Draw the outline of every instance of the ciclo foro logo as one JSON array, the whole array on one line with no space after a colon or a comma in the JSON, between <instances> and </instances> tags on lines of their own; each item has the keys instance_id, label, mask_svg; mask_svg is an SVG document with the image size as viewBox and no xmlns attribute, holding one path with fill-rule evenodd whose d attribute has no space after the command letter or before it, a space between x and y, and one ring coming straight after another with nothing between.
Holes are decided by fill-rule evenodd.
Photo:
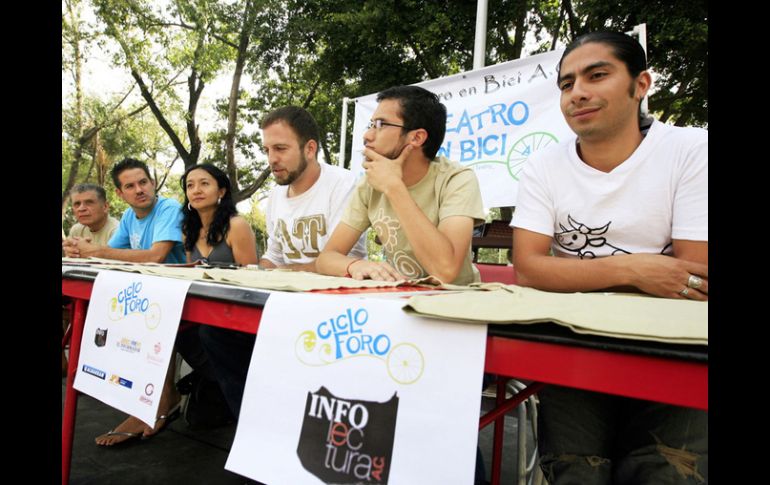
<instances>
[{"instance_id":1,"label":"ciclo foro logo","mask_svg":"<svg viewBox=\"0 0 770 485\"><path fill-rule=\"evenodd\" d=\"M353 309L348 308L340 314L327 319L315 325L314 329L302 331L295 342L295 353L299 361L310 366L326 365L353 357L365 356L378 358L386 363L388 375L396 382L403 384L415 383L422 375L424 368L424 358L419 348L413 344L404 342L392 345L390 337L386 333L370 334L365 327L371 318L366 308Z\"/></svg>"},{"instance_id":2,"label":"ciclo foro logo","mask_svg":"<svg viewBox=\"0 0 770 485\"><path fill-rule=\"evenodd\" d=\"M113 297L108 301L108 315L111 320L118 321L134 314L143 314L145 318L145 322L148 329L153 330L158 327L161 319L161 313L160 306L156 303L151 303L149 299L141 294L143 284L139 280L131 283L125 288L121 290Z\"/></svg>"},{"instance_id":3,"label":"ciclo foro logo","mask_svg":"<svg viewBox=\"0 0 770 485\"><path fill-rule=\"evenodd\" d=\"M153 394L154 390L154 386L152 383L148 383L145 387L144 391L147 396L151 396Z\"/></svg>"}]
</instances>

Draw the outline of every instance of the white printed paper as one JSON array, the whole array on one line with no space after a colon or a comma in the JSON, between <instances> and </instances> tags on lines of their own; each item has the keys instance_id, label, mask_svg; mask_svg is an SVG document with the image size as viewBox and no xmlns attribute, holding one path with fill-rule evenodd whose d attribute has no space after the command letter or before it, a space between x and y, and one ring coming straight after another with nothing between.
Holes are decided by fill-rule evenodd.
<instances>
[{"instance_id":1,"label":"white printed paper","mask_svg":"<svg viewBox=\"0 0 770 485\"><path fill-rule=\"evenodd\" d=\"M560 49L470 71L414 84L437 94L447 109L446 133L438 154L473 169L478 179L484 207L514 206L516 200L520 173L530 155L538 150L575 136L566 123L559 107L560 94L557 84L557 66L564 49ZM352 141L351 172L363 177L363 136L371 117L377 106L376 93L354 99L356 104Z\"/></svg>"},{"instance_id":2,"label":"white printed paper","mask_svg":"<svg viewBox=\"0 0 770 485\"><path fill-rule=\"evenodd\" d=\"M73 387L109 405L138 418L150 426L154 426L161 394L176 336L186 295L192 281L157 277L125 272L100 271L95 280L84 327L78 367Z\"/></svg>"},{"instance_id":3,"label":"white printed paper","mask_svg":"<svg viewBox=\"0 0 770 485\"><path fill-rule=\"evenodd\" d=\"M335 483L392 484L436 483L473 483L487 326L450 323L408 315L402 311L403 301L321 294L272 293L264 309L251 362L236 434L226 468L270 485Z\"/></svg>"}]
</instances>

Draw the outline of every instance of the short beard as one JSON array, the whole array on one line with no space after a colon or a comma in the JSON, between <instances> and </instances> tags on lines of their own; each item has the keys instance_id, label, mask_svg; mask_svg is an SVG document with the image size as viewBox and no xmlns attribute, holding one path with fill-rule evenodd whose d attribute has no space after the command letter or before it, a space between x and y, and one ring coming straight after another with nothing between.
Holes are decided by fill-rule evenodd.
<instances>
[{"instance_id":1,"label":"short beard","mask_svg":"<svg viewBox=\"0 0 770 485\"><path fill-rule=\"evenodd\" d=\"M382 155L387 158L392 160L398 158L408 143L404 143L402 146L387 153L383 154Z\"/></svg>"},{"instance_id":2,"label":"short beard","mask_svg":"<svg viewBox=\"0 0 770 485\"><path fill-rule=\"evenodd\" d=\"M304 153L300 152L300 162L298 167L296 170L288 172L286 177L282 180L275 178L276 183L282 186L289 185L293 182L300 177L307 167L308 163Z\"/></svg>"}]
</instances>

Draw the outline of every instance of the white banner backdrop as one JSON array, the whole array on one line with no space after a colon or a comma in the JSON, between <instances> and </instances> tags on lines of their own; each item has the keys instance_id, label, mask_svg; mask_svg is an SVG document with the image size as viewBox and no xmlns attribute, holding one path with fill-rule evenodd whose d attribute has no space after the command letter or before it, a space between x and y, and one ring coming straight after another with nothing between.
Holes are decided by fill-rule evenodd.
<instances>
[{"instance_id":1,"label":"white banner backdrop","mask_svg":"<svg viewBox=\"0 0 770 485\"><path fill-rule=\"evenodd\" d=\"M528 157L536 150L574 136L563 118L559 106L559 92L556 82L556 67L564 49L553 51L468 72L415 84L438 95L448 111L446 136L438 154L474 169L480 184L484 208L515 205L520 171ZM376 93L354 99L356 104L352 145L351 170L360 177L363 171L361 167L364 130L377 106Z\"/></svg>"},{"instance_id":2,"label":"white banner backdrop","mask_svg":"<svg viewBox=\"0 0 770 485\"><path fill-rule=\"evenodd\" d=\"M179 325L182 309L191 281L121 272L100 271L94 283L83 332L78 368L73 387L109 405L140 419L150 426L154 426L160 397Z\"/></svg>"},{"instance_id":3,"label":"white banner backdrop","mask_svg":"<svg viewBox=\"0 0 770 485\"><path fill-rule=\"evenodd\" d=\"M487 325L456 324L407 315L402 309L404 300L274 292L265 305L252 358L234 442L225 468L269 485L294 484L345 483L376 484L473 483Z\"/></svg>"}]
</instances>

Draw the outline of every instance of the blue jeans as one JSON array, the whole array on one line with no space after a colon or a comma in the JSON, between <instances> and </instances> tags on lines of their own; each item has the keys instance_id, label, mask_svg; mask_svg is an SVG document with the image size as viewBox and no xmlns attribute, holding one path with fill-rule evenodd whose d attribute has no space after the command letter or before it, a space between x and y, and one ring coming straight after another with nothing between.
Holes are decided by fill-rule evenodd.
<instances>
[{"instance_id":1,"label":"blue jeans","mask_svg":"<svg viewBox=\"0 0 770 485\"><path fill-rule=\"evenodd\" d=\"M699 484L708 482L708 414L704 411L557 386L548 386L539 392L539 448L541 467L550 485L585 484Z\"/></svg>"},{"instance_id":2,"label":"blue jeans","mask_svg":"<svg viewBox=\"0 0 770 485\"><path fill-rule=\"evenodd\" d=\"M205 325L201 325L199 335L201 343L211 365L213 373L223 393L233 415L238 418L246 380L255 342L257 335Z\"/></svg>"}]
</instances>

